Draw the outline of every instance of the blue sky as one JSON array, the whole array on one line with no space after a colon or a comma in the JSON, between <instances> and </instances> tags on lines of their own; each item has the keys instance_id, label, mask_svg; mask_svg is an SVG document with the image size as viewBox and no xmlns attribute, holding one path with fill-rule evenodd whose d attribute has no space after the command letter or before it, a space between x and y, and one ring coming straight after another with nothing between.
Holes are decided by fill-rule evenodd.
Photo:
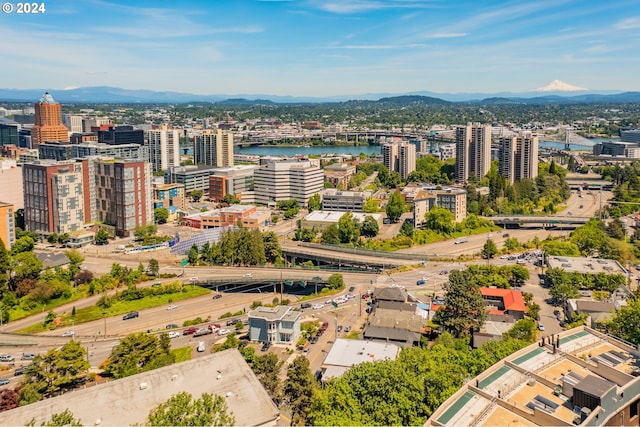
<instances>
[{"instance_id":1,"label":"blue sky","mask_svg":"<svg viewBox=\"0 0 640 427\"><path fill-rule=\"evenodd\" d=\"M206 94L257 94L303 96L327 96L428 91L443 93L478 92L531 91L557 79L579 87L602 90L640 90L640 6L637 1L543 0L522 1L446 0L281 0L139 1L49 0L43 15L0 14L1 87L56 89L103 85L134 89L164 90Z\"/></svg>"}]
</instances>

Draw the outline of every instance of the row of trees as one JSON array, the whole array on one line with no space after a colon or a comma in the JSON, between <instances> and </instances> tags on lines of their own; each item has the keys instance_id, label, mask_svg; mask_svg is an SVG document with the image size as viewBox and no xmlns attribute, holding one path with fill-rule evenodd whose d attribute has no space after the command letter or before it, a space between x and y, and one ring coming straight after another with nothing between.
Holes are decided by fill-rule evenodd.
<instances>
[{"instance_id":1,"label":"row of trees","mask_svg":"<svg viewBox=\"0 0 640 427\"><path fill-rule=\"evenodd\" d=\"M264 265L268 263L277 263L281 261L282 253L277 236L274 232L262 232L256 229L251 230L243 228L225 231L217 243L205 242L200 248L194 244L188 254L189 263L195 265L202 263L209 265Z\"/></svg>"}]
</instances>

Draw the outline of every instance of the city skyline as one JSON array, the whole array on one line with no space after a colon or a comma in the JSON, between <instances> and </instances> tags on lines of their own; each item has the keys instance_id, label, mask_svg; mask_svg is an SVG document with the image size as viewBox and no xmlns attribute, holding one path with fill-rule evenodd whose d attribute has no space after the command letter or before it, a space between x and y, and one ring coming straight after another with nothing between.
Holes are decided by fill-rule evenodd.
<instances>
[{"instance_id":1,"label":"city skyline","mask_svg":"<svg viewBox=\"0 0 640 427\"><path fill-rule=\"evenodd\" d=\"M591 90L640 90L640 82L635 73L640 63L636 53L640 45L640 14L632 15L637 6L634 1L616 0L604 3L586 3L578 0L556 1L445 2L412 0L273 0L154 2L91 1L75 2L61 0L45 3L46 11L40 14L3 13L0 17L0 34L5 41L0 48L5 64L3 86L16 89L47 88L55 90L95 86L211 94L260 94L286 96L327 96L428 91L446 93L473 92L524 92L536 90L555 80Z\"/></svg>"}]
</instances>

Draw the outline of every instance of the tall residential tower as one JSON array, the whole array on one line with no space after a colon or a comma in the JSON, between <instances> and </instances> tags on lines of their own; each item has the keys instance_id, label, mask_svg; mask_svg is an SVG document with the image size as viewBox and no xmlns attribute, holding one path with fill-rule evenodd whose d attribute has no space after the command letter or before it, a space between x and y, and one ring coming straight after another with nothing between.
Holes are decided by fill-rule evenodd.
<instances>
[{"instance_id":1,"label":"tall residential tower","mask_svg":"<svg viewBox=\"0 0 640 427\"><path fill-rule=\"evenodd\" d=\"M197 165L208 165L218 167L224 167L233 166L234 162L233 139L233 133L217 129L216 131L210 130L204 130L202 134L194 136L194 163Z\"/></svg>"},{"instance_id":2,"label":"tall residential tower","mask_svg":"<svg viewBox=\"0 0 640 427\"><path fill-rule=\"evenodd\" d=\"M469 123L465 126L459 126L456 130L456 181L462 183L466 183L471 176L475 176L478 180L483 178L489 171L491 164L491 126L477 123L473 124Z\"/></svg>"},{"instance_id":3,"label":"tall residential tower","mask_svg":"<svg viewBox=\"0 0 640 427\"><path fill-rule=\"evenodd\" d=\"M47 91L34 106L35 108L35 124L31 130L31 139L33 148L37 148L37 145L49 141L58 141L69 142L69 132L67 128L63 123L62 116L61 104L56 102Z\"/></svg>"}]
</instances>

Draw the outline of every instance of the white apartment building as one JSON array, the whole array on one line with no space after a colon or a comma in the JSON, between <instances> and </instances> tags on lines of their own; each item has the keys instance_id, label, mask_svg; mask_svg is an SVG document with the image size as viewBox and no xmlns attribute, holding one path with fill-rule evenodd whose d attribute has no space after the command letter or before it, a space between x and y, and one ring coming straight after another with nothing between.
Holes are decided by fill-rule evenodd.
<instances>
[{"instance_id":1,"label":"white apartment building","mask_svg":"<svg viewBox=\"0 0 640 427\"><path fill-rule=\"evenodd\" d=\"M205 130L199 135L194 135L194 163L197 165L208 165L218 167L224 167L233 166L234 156L233 137L233 133L220 129L215 130Z\"/></svg>"},{"instance_id":2,"label":"white apartment building","mask_svg":"<svg viewBox=\"0 0 640 427\"><path fill-rule=\"evenodd\" d=\"M256 203L265 205L294 198L298 200L301 205L306 206L310 198L324 188L324 175L322 169L311 161L307 160L288 159L280 161L271 160L266 162L254 171L254 190Z\"/></svg>"},{"instance_id":3,"label":"white apartment building","mask_svg":"<svg viewBox=\"0 0 640 427\"><path fill-rule=\"evenodd\" d=\"M473 124L469 123L465 126L456 127L456 181L462 183L466 183L472 175L481 180L488 172L491 165L491 126L477 123Z\"/></svg>"},{"instance_id":4,"label":"white apartment building","mask_svg":"<svg viewBox=\"0 0 640 427\"><path fill-rule=\"evenodd\" d=\"M416 145L404 142L398 143L386 143L382 144L382 149L383 163L389 170L389 172L398 172L402 180L406 179L411 172L415 171L416 165Z\"/></svg>"},{"instance_id":5,"label":"white apartment building","mask_svg":"<svg viewBox=\"0 0 640 427\"><path fill-rule=\"evenodd\" d=\"M63 114L63 123L71 133L83 133L83 117L79 115L67 114Z\"/></svg>"},{"instance_id":6,"label":"white apartment building","mask_svg":"<svg viewBox=\"0 0 640 427\"><path fill-rule=\"evenodd\" d=\"M151 162L153 171L166 170L171 167L175 167L180 166L179 130L175 129L169 129L166 125L161 128L147 131L147 139L145 143L149 149L150 162Z\"/></svg>"},{"instance_id":7,"label":"white apartment building","mask_svg":"<svg viewBox=\"0 0 640 427\"><path fill-rule=\"evenodd\" d=\"M357 192L355 191L341 191L333 189L327 189L322 192L322 211L339 211L362 212L367 199L374 194L370 191Z\"/></svg>"},{"instance_id":8,"label":"white apartment building","mask_svg":"<svg viewBox=\"0 0 640 427\"><path fill-rule=\"evenodd\" d=\"M440 189L430 188L424 188L415 195L414 202L414 226L417 228L423 228L425 223L425 214L435 206L441 207L450 210L455 216L455 222L461 222L466 218L467 208L466 204L467 196L466 190L457 188L444 188Z\"/></svg>"},{"instance_id":9,"label":"white apartment building","mask_svg":"<svg viewBox=\"0 0 640 427\"><path fill-rule=\"evenodd\" d=\"M502 176L506 177L510 184L523 179L535 179L538 174L538 138L536 134L529 132L521 132L518 136L502 137L499 140L499 148L498 152L499 162L499 172Z\"/></svg>"}]
</instances>

